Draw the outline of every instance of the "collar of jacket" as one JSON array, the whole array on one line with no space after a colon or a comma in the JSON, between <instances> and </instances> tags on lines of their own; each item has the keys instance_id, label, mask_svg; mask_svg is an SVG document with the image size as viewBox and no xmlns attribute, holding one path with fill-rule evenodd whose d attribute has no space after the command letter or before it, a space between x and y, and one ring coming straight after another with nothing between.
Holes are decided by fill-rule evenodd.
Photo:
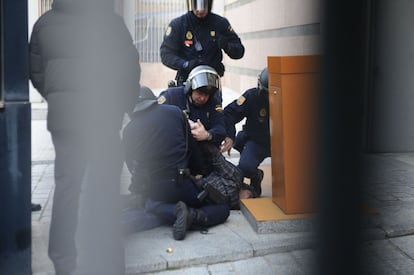
<instances>
[{"instance_id":1,"label":"collar of jacket","mask_svg":"<svg viewBox=\"0 0 414 275\"><path fill-rule=\"evenodd\" d=\"M156 100L142 100L137 103L132 112L134 114L138 112L140 112L145 110L156 104L158 104L158 101Z\"/></svg>"},{"instance_id":2,"label":"collar of jacket","mask_svg":"<svg viewBox=\"0 0 414 275\"><path fill-rule=\"evenodd\" d=\"M201 19L194 15L195 14L191 11L187 11L189 12L187 14L189 19L192 24L198 24L196 25L204 24L202 23L208 21L209 18L211 14L211 12L208 13L206 17Z\"/></svg>"}]
</instances>

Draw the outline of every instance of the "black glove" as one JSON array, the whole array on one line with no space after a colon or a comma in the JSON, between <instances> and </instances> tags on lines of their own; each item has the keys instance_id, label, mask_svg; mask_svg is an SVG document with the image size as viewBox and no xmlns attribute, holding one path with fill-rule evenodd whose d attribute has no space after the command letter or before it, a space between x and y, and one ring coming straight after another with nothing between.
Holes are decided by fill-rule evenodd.
<instances>
[{"instance_id":1,"label":"black glove","mask_svg":"<svg viewBox=\"0 0 414 275\"><path fill-rule=\"evenodd\" d=\"M219 48L224 50L227 49L229 41L229 39L228 38L224 36L220 36L217 41L218 45Z\"/></svg>"},{"instance_id":2,"label":"black glove","mask_svg":"<svg viewBox=\"0 0 414 275\"><path fill-rule=\"evenodd\" d=\"M195 59L188 61L184 62L183 66L182 67L184 71L189 72L194 68L200 64L201 63L200 60L196 59Z\"/></svg>"}]
</instances>

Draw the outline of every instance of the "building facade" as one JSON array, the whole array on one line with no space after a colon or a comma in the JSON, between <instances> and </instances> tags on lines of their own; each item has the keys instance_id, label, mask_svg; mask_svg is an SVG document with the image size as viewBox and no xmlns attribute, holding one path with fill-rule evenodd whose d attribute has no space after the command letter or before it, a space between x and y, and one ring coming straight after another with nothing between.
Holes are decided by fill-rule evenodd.
<instances>
[{"instance_id":1,"label":"building facade","mask_svg":"<svg viewBox=\"0 0 414 275\"><path fill-rule=\"evenodd\" d=\"M257 74L266 66L267 56L274 55L303 55L320 53L319 38L320 30L320 17L319 0L213 0L213 12L226 17L240 37L246 49L244 58L237 60L232 60L225 55L224 62L226 70L222 85L240 93L256 84ZM133 37L135 45L140 53L142 72L142 84L155 89L166 88L168 80L175 78L175 72L160 63L159 48L166 28L170 20L186 12L186 0L116 0L116 7L124 19ZM29 25L32 25L38 16L49 9L53 0L29 1Z\"/></svg>"}]
</instances>

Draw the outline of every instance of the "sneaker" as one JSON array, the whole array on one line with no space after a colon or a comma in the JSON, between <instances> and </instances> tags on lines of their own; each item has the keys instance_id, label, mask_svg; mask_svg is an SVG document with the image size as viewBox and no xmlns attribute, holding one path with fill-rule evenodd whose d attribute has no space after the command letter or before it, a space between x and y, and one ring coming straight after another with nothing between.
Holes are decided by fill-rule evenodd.
<instances>
[{"instance_id":1,"label":"sneaker","mask_svg":"<svg viewBox=\"0 0 414 275\"><path fill-rule=\"evenodd\" d=\"M185 238L187 229L191 226L192 222L192 218L190 214L189 216L189 211L185 203L181 201L180 201L176 204L174 212L176 216L176 220L173 225L173 236L175 240L182 240Z\"/></svg>"},{"instance_id":2,"label":"sneaker","mask_svg":"<svg viewBox=\"0 0 414 275\"><path fill-rule=\"evenodd\" d=\"M258 168L258 172L256 176L252 178L251 177L251 181L250 186L253 192L254 197L260 197L262 192L261 185L262 179L263 181L264 174L263 170L259 169Z\"/></svg>"}]
</instances>

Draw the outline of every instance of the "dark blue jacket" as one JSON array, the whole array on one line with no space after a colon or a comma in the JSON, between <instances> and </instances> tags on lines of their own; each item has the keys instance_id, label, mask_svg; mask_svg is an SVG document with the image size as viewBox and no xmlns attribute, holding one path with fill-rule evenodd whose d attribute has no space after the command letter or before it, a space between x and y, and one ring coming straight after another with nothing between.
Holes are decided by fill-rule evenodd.
<instances>
[{"instance_id":1,"label":"dark blue jacket","mask_svg":"<svg viewBox=\"0 0 414 275\"><path fill-rule=\"evenodd\" d=\"M186 134L188 130L189 126L182 113L177 107L173 106L154 104L154 105L143 111L132 113L131 120L125 127L123 131L123 145L126 163L131 171L134 167L134 162L138 164L139 169L150 176L157 173L168 171L174 171L178 168L187 168L189 156L188 153L188 144Z\"/></svg>"},{"instance_id":2,"label":"dark blue jacket","mask_svg":"<svg viewBox=\"0 0 414 275\"><path fill-rule=\"evenodd\" d=\"M161 59L163 64L170 68L178 71L178 75L181 75L183 80L186 80L189 72L183 69L183 64L187 61L194 60L198 60L199 64L208 65L214 68L220 76L223 76L225 70L222 61L223 57L222 50L219 46L218 40L226 41L227 47L223 49L228 56L233 59L239 59L243 57L244 53L244 48L237 34L235 33L227 19L218 15L210 12L204 20L198 19L190 10L189 12L172 20L167 28L160 50ZM199 41L202 47L202 51L197 51L196 46L196 41Z\"/></svg>"},{"instance_id":3,"label":"dark blue jacket","mask_svg":"<svg viewBox=\"0 0 414 275\"><path fill-rule=\"evenodd\" d=\"M189 102L189 94L185 93L184 86L169 88L161 93L157 101L161 104L168 104L177 106L189 116L187 117L193 121L197 121L199 118L206 130L208 130L212 136L212 142L218 146L222 142L226 135L226 131L225 126L221 103L212 95L204 106L197 106Z\"/></svg>"},{"instance_id":4,"label":"dark blue jacket","mask_svg":"<svg viewBox=\"0 0 414 275\"><path fill-rule=\"evenodd\" d=\"M236 130L235 125L244 118L246 118L245 124L243 127L248 140L251 140L265 147L270 153L270 141L269 118L269 106L268 93L264 92L259 92L258 88L251 88L243 93L240 97L232 102L224 108L224 113L227 136L234 140L235 140Z\"/></svg>"},{"instance_id":5,"label":"dark blue jacket","mask_svg":"<svg viewBox=\"0 0 414 275\"><path fill-rule=\"evenodd\" d=\"M158 180L162 180L176 177L178 169L188 168L195 174L206 174L206 164L203 159L201 151L191 134L189 126L185 116L177 106L167 105L160 105L155 102L151 106L143 110L132 113L130 120L123 130L122 139L125 161L129 171L141 179L145 178L150 179L152 185Z\"/></svg>"}]
</instances>

